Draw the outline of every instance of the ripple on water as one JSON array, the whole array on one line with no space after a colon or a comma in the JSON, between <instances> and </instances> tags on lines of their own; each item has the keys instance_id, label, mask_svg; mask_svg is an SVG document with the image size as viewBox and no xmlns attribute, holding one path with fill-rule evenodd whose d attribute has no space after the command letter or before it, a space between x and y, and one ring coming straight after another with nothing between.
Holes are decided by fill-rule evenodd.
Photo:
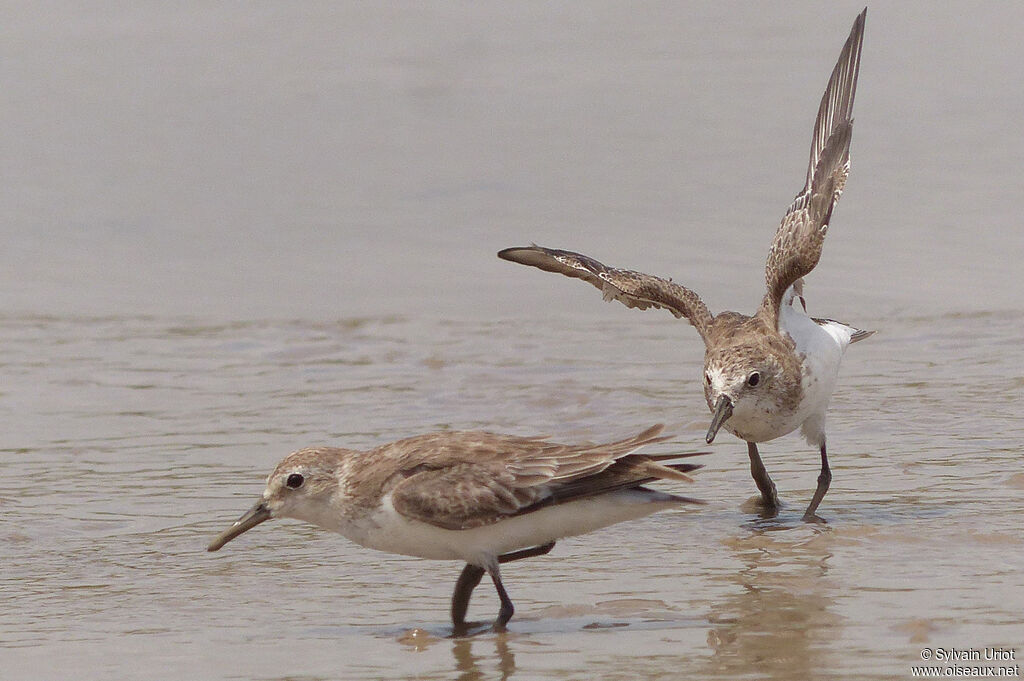
<instances>
[{"instance_id":1,"label":"ripple on water","mask_svg":"<svg viewBox=\"0 0 1024 681\"><path fill-rule=\"evenodd\" d=\"M886 324L885 343L864 343L851 350L829 418L834 484L822 507L826 525L807 525L799 517L817 474L817 454L795 436L768 443L761 450L786 502L778 518L760 518L741 442L717 442L694 483L683 490L710 503L696 512L667 513L560 543L552 556L509 568L506 583L518 608L509 633L451 641L446 609L459 566L383 556L297 523L279 522L215 555L205 553L206 540L248 507L280 456L301 445L323 442L361 448L433 428L480 428L594 441L658 421L676 422L677 439L657 451L699 449L707 405L686 378L699 375L699 353L681 345L675 327L655 327L636 337L633 319L601 326L602 344L591 327L509 329L496 323L447 323L395 318L324 324L290 321L205 325L146 318L6 319L4 393L7 430L0 479L3 541L11 548L0 575L10 605L0 616L5 643L31 656L59 640L89 665L90 648L117 639L154 654L171 643L196 659L224 651L244 663L224 676L280 667L271 640L349 674L448 678L453 664L468 672L510 674L528 669L548 677L588 672L668 678L683 667L706 678L740 678L756 668L768 677L790 678L856 662L880 679L892 668L892 639L914 646L982 631L987 641L1008 640L1019 632L1022 477L1016 471L1022 432L1011 395L1021 357L1008 357L1002 339L1017 332L992 316L981 344L950 343L927 335L933 319ZM486 584L476 592L471 617L487 621L497 605ZM965 337L974 320L946 319L946 335ZM924 365L959 369L938 374Z\"/></svg>"}]
</instances>

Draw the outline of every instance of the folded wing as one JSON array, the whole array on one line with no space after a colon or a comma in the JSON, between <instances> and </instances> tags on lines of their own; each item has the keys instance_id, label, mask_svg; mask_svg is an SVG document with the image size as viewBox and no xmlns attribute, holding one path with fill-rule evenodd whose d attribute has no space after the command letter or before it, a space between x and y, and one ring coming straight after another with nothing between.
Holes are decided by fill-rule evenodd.
<instances>
[{"instance_id":1,"label":"folded wing","mask_svg":"<svg viewBox=\"0 0 1024 681\"><path fill-rule=\"evenodd\" d=\"M657 425L629 439L601 445L561 445L534 438L522 438L484 433L471 434L476 438L492 440L482 451L501 451L501 456L485 456L441 466L420 465L410 472L391 489L392 505L404 516L450 530L463 530L486 525L552 505L625 488L632 488L657 479L692 480L686 473L700 467L690 463L664 464L663 460L686 458L697 454L646 456L632 453L642 446L669 438L659 436L663 426Z\"/></svg>"}]
</instances>

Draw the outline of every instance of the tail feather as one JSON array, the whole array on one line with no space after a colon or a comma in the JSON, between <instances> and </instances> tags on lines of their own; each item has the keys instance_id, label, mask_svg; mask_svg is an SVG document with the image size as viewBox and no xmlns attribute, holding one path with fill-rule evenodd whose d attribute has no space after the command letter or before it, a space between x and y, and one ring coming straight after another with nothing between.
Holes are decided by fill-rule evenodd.
<instances>
[{"instance_id":1,"label":"tail feather","mask_svg":"<svg viewBox=\"0 0 1024 681\"><path fill-rule=\"evenodd\" d=\"M687 463L662 463L662 461L704 455L711 452L697 452L680 455L637 455L621 462L631 464L637 468L634 469L640 485L655 479L675 480L691 482L694 480L687 473L703 468L703 464Z\"/></svg>"},{"instance_id":2,"label":"tail feather","mask_svg":"<svg viewBox=\"0 0 1024 681\"><path fill-rule=\"evenodd\" d=\"M662 464L666 467L684 473L689 473L695 471L704 467L704 464L678 463L680 464Z\"/></svg>"},{"instance_id":3,"label":"tail feather","mask_svg":"<svg viewBox=\"0 0 1024 681\"><path fill-rule=\"evenodd\" d=\"M673 480L683 482L694 482L688 473L703 467L701 464L686 463L664 464L644 455L633 455L627 458L618 460L614 465L601 472L583 479L570 481L552 489L552 495L550 499L556 503L567 500L586 497L622 489L643 489L643 485L660 480ZM686 455L678 455L669 458L679 458ZM696 454L706 454L710 452L701 452Z\"/></svg>"},{"instance_id":4,"label":"tail feather","mask_svg":"<svg viewBox=\"0 0 1024 681\"><path fill-rule=\"evenodd\" d=\"M874 330L863 330L857 329L851 336L851 344L867 338L875 334L877 332Z\"/></svg>"},{"instance_id":5,"label":"tail feather","mask_svg":"<svg viewBox=\"0 0 1024 681\"><path fill-rule=\"evenodd\" d=\"M703 500L679 495L672 494L656 490L641 486L632 489L652 496L652 501L675 503L673 504L688 504L705 505L707 502Z\"/></svg>"},{"instance_id":6,"label":"tail feather","mask_svg":"<svg viewBox=\"0 0 1024 681\"><path fill-rule=\"evenodd\" d=\"M678 453L668 454L648 454L642 455L649 459L657 462L702 456L712 453L708 451L699 451L697 452Z\"/></svg>"},{"instance_id":7,"label":"tail feather","mask_svg":"<svg viewBox=\"0 0 1024 681\"><path fill-rule=\"evenodd\" d=\"M843 327L849 332L851 344L867 338L875 334L876 330L862 330L840 321L824 318L812 318L812 320L820 326L827 327L830 325L837 325Z\"/></svg>"}]
</instances>

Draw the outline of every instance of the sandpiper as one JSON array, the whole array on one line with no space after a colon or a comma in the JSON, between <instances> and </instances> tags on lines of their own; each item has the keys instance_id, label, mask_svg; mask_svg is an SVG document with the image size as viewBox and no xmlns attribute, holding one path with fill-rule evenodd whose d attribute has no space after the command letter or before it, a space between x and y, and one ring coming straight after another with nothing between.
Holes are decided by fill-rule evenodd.
<instances>
[{"instance_id":1,"label":"sandpiper","mask_svg":"<svg viewBox=\"0 0 1024 681\"><path fill-rule=\"evenodd\" d=\"M500 579L499 564L549 553L557 540L698 501L644 487L647 483L661 479L691 482L689 473L701 466L676 460L701 454L645 455L634 453L642 446L667 440L660 423L630 438L604 444L557 445L543 437L523 437L471 431L441 432L411 437L364 451L326 447L304 448L285 457L269 476L262 496L255 505L209 544L208 551L216 551L234 538L268 519L283 517L300 519L341 534L361 546L398 554L466 563L457 581L450 606L455 635L467 633L466 613L472 592L486 571L490 575L502 604L492 629L503 630L513 613L513 605Z\"/></svg>"},{"instance_id":2,"label":"sandpiper","mask_svg":"<svg viewBox=\"0 0 1024 681\"><path fill-rule=\"evenodd\" d=\"M753 317L727 311L713 316L696 293L667 279L610 267L578 253L535 246L500 250L498 257L583 280L601 289L606 300L617 300L634 309L663 308L691 322L705 343L704 393L713 418L705 440L710 444L721 427L747 442L752 475L770 512L778 508L778 493L760 458L756 443L772 440L799 428L810 445L820 448L821 468L816 491L803 517L817 521L816 511L832 480L826 450L825 415L846 346L873 334L832 320L809 318L806 313L802 279L818 264L830 218L848 177L853 108L867 8L855 20L826 89L816 116L806 183L786 212L765 261L767 292Z\"/></svg>"}]
</instances>

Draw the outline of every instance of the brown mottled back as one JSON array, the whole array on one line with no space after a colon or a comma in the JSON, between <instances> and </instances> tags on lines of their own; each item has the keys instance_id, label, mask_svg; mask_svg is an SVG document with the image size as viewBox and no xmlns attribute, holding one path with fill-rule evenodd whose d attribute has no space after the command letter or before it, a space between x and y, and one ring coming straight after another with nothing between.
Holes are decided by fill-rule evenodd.
<instances>
[{"instance_id":1,"label":"brown mottled back","mask_svg":"<svg viewBox=\"0 0 1024 681\"><path fill-rule=\"evenodd\" d=\"M341 471L341 485L369 499L390 494L395 509L402 515L448 529L466 529L482 526L539 508L625 487L635 487L656 479L691 480L684 472L698 467L692 464L663 465L659 460L679 455L651 457L631 453L639 447L668 439L659 436L664 426L657 425L629 439L606 444L562 445L537 437L520 437L483 432L465 431L434 433L401 440L348 458Z\"/></svg>"}]
</instances>

